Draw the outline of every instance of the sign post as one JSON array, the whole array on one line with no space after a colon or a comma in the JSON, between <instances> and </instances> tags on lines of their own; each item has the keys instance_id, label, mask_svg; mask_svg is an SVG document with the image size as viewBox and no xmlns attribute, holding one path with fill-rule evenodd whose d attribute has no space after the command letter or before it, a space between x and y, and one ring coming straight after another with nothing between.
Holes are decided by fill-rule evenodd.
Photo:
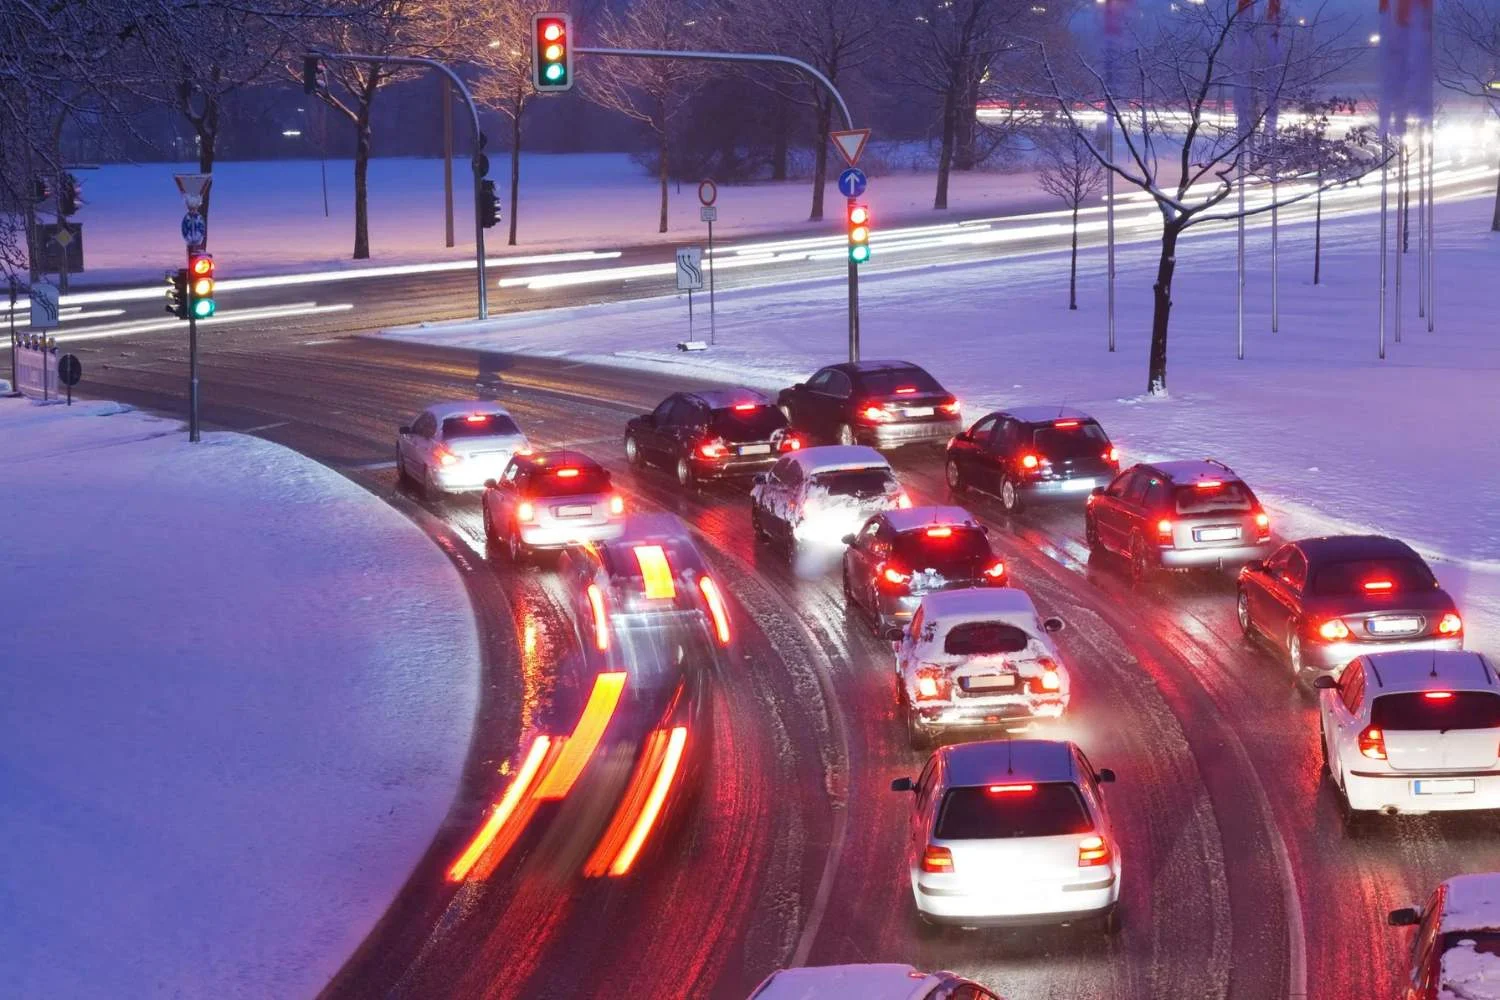
<instances>
[{"instance_id":1,"label":"sign post","mask_svg":"<svg viewBox=\"0 0 1500 1000\"><path fill-rule=\"evenodd\" d=\"M16 383L17 379L16 360L16 337L15 318L19 287L15 277L11 275L8 279L9 314L10 352L11 369L10 386L10 393L19 392Z\"/></svg>"},{"instance_id":2,"label":"sign post","mask_svg":"<svg viewBox=\"0 0 1500 1000\"><path fill-rule=\"evenodd\" d=\"M867 176L856 166L870 135L870 129L848 129L829 133L830 138L849 169L840 174L839 187L849 200L850 208L854 205L855 199L867 186ZM859 361L860 348L859 343L858 265L851 254L848 264L848 344L849 362Z\"/></svg>"},{"instance_id":3,"label":"sign post","mask_svg":"<svg viewBox=\"0 0 1500 1000\"><path fill-rule=\"evenodd\" d=\"M706 349L707 345L693 339L693 329L692 292L703 288L702 258L702 248L678 248L675 255L676 269L676 289L688 292L689 338L677 346L684 351Z\"/></svg>"},{"instance_id":4,"label":"sign post","mask_svg":"<svg viewBox=\"0 0 1500 1000\"><path fill-rule=\"evenodd\" d=\"M706 179L698 185L698 196L701 204L700 217L708 226L708 254L709 258L708 275L710 306L710 345L716 344L716 324L714 282L715 261L713 247L713 224L717 217L717 209L715 205L717 194L717 186L712 180Z\"/></svg>"},{"instance_id":5,"label":"sign post","mask_svg":"<svg viewBox=\"0 0 1500 1000\"><path fill-rule=\"evenodd\" d=\"M182 193L187 211L182 223L181 231L188 256L206 249L206 222L199 211L212 183L212 174L179 174L174 176L178 189ZM200 441L200 411L197 326L195 310L188 308L189 340L189 442Z\"/></svg>"}]
</instances>

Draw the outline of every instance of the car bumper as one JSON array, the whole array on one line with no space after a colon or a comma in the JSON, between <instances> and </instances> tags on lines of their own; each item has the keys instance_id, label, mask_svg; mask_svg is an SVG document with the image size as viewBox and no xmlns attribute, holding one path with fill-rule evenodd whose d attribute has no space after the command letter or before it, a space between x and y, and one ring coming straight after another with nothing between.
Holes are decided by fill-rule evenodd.
<instances>
[{"instance_id":1,"label":"car bumper","mask_svg":"<svg viewBox=\"0 0 1500 1000\"><path fill-rule=\"evenodd\" d=\"M1069 479L1031 481L1019 483L1021 494L1032 502L1054 501L1072 501L1085 502L1094 488L1108 485L1113 476L1102 474L1096 477L1081 477Z\"/></svg>"},{"instance_id":2,"label":"car bumper","mask_svg":"<svg viewBox=\"0 0 1500 1000\"><path fill-rule=\"evenodd\" d=\"M1463 648L1462 638L1438 638L1424 637L1405 641L1359 642L1347 641L1331 643L1304 641L1301 650L1303 666L1310 670L1340 672L1350 662L1361 655L1390 652L1442 650L1459 650Z\"/></svg>"},{"instance_id":3,"label":"car bumper","mask_svg":"<svg viewBox=\"0 0 1500 1000\"><path fill-rule=\"evenodd\" d=\"M619 537L623 529L623 520L592 524L547 524L522 526L519 533L521 541L529 547L538 549L561 548L577 544L607 540Z\"/></svg>"},{"instance_id":4,"label":"car bumper","mask_svg":"<svg viewBox=\"0 0 1500 1000\"><path fill-rule=\"evenodd\" d=\"M472 459L434 470L432 476L438 488L445 492L458 492L477 491L483 489L486 480L499 478L503 473L510 460L510 454L504 454L503 459L495 458Z\"/></svg>"},{"instance_id":5,"label":"car bumper","mask_svg":"<svg viewBox=\"0 0 1500 1000\"><path fill-rule=\"evenodd\" d=\"M926 443L945 443L962 430L962 419L957 417L951 420L940 420L909 423L893 423L855 427L855 436L858 443L880 448L892 448L904 445Z\"/></svg>"},{"instance_id":6,"label":"car bumper","mask_svg":"<svg viewBox=\"0 0 1500 1000\"><path fill-rule=\"evenodd\" d=\"M1067 693L1027 694L988 698L972 698L935 704L914 704L913 718L920 728L932 731L963 728L979 728L1040 719L1058 719L1065 713L1070 697Z\"/></svg>"},{"instance_id":7,"label":"car bumper","mask_svg":"<svg viewBox=\"0 0 1500 1000\"><path fill-rule=\"evenodd\" d=\"M1058 924L1101 915L1117 904L1119 896L1118 872L1106 871L1094 877L1073 882L1013 882L1001 887L992 885L979 890L963 884L960 876L950 875L931 877L919 872L913 875L913 888L917 909L929 922L970 927L991 926L1029 926Z\"/></svg>"},{"instance_id":8,"label":"car bumper","mask_svg":"<svg viewBox=\"0 0 1500 1000\"><path fill-rule=\"evenodd\" d=\"M1406 772L1367 772L1363 774L1356 770L1344 774L1345 787L1351 809L1357 810L1414 813L1461 811L1500 810L1500 771ZM1472 791L1453 791L1424 794L1416 793L1417 782L1454 780L1472 782Z\"/></svg>"},{"instance_id":9,"label":"car bumper","mask_svg":"<svg viewBox=\"0 0 1500 1000\"><path fill-rule=\"evenodd\" d=\"M1002 579L992 584L966 580L957 581L945 587L938 587L915 594L892 594L877 590L875 609L882 626L903 625L911 620L926 595L944 590L973 589L988 586L1006 586L1008 582Z\"/></svg>"},{"instance_id":10,"label":"car bumper","mask_svg":"<svg viewBox=\"0 0 1500 1000\"><path fill-rule=\"evenodd\" d=\"M1241 566L1253 560L1263 559L1272 549L1272 544L1268 541L1263 543L1231 546L1213 546L1161 549L1160 562L1165 569L1193 569L1235 566Z\"/></svg>"},{"instance_id":11,"label":"car bumper","mask_svg":"<svg viewBox=\"0 0 1500 1000\"><path fill-rule=\"evenodd\" d=\"M804 518L793 527L794 539L800 544L811 544L843 547L842 538L846 535L857 533L869 518L886 509L895 509L894 498L888 505L868 508L840 508Z\"/></svg>"},{"instance_id":12,"label":"car bumper","mask_svg":"<svg viewBox=\"0 0 1500 1000\"><path fill-rule=\"evenodd\" d=\"M693 470L697 478L704 480L723 479L751 476L769 470L784 453L773 452L765 455L741 456L715 461L697 459L693 460Z\"/></svg>"}]
</instances>

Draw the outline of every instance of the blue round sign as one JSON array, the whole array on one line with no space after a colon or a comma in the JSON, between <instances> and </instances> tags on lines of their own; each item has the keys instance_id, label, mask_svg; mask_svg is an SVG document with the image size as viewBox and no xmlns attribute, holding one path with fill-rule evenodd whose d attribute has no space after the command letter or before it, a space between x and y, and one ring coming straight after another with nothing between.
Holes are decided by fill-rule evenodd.
<instances>
[{"instance_id":1,"label":"blue round sign","mask_svg":"<svg viewBox=\"0 0 1500 1000\"><path fill-rule=\"evenodd\" d=\"M857 168L851 166L840 174L838 180L838 188L845 197L854 198L861 196L867 188L868 180L864 172Z\"/></svg>"},{"instance_id":2,"label":"blue round sign","mask_svg":"<svg viewBox=\"0 0 1500 1000\"><path fill-rule=\"evenodd\" d=\"M206 221L200 213L190 212L183 217L181 228L182 237L189 246L199 246L203 244L206 238Z\"/></svg>"}]
</instances>

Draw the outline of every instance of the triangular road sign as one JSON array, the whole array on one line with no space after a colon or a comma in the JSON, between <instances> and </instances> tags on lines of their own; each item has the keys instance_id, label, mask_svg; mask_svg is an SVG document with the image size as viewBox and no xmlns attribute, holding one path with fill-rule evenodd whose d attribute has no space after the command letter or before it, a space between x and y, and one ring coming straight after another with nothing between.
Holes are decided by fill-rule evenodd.
<instances>
[{"instance_id":1,"label":"triangular road sign","mask_svg":"<svg viewBox=\"0 0 1500 1000\"><path fill-rule=\"evenodd\" d=\"M856 166L871 133L869 128L830 132L830 137L843 158L850 167Z\"/></svg>"},{"instance_id":2,"label":"triangular road sign","mask_svg":"<svg viewBox=\"0 0 1500 1000\"><path fill-rule=\"evenodd\" d=\"M190 212L197 211L209 189L212 178L211 174L175 174L174 178L177 186L182 194L187 208Z\"/></svg>"}]
</instances>

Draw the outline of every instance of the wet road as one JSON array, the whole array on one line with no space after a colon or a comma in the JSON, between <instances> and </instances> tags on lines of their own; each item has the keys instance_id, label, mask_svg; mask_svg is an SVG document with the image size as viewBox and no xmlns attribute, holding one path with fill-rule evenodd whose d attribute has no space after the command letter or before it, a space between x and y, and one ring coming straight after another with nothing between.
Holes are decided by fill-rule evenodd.
<instances>
[{"instance_id":1,"label":"wet road","mask_svg":"<svg viewBox=\"0 0 1500 1000\"><path fill-rule=\"evenodd\" d=\"M1434 882L1457 872L1500 868L1492 820L1411 818L1387 823L1359 841L1345 835L1319 763L1314 703L1278 662L1239 637L1228 578L1179 578L1135 589L1118 566L1089 563L1077 510L1042 510L1008 520L995 502L970 494L959 500L985 520L1018 585L1070 625L1058 641L1075 674L1071 718L1051 731L1077 739L1095 763L1120 774L1107 793L1122 846L1124 930L1116 940L1082 929L919 934L900 861L907 799L888 790L890 778L920 770L894 705L889 650L861 620L846 617L836 573L804 579L751 537L744 489L724 486L685 495L665 471L629 469L619 446L624 419L696 381L557 361L448 351L244 324L204 343L204 417L211 427L251 431L327 463L413 517L448 553L467 582L485 647L484 688L462 794L398 902L326 992L329 997L743 997L769 972L783 964L898 961L965 972L1012 998L1232 998L1393 996L1401 979L1407 933L1384 927L1384 911L1423 897ZM739 645L713 696L715 737L698 804L624 879L585 879L548 844L520 843L457 885L444 875L516 772L538 716L576 702L584 676L565 591L548 567L518 569L486 551L476 498L423 501L396 485L393 429L432 399L478 396L503 401L538 445L578 447L604 462L633 507L678 512L692 527L730 596ZM77 344L92 393L180 414L185 364L178 338L144 335ZM936 451L895 452L896 470L918 503L948 498Z\"/></svg>"}]
</instances>

